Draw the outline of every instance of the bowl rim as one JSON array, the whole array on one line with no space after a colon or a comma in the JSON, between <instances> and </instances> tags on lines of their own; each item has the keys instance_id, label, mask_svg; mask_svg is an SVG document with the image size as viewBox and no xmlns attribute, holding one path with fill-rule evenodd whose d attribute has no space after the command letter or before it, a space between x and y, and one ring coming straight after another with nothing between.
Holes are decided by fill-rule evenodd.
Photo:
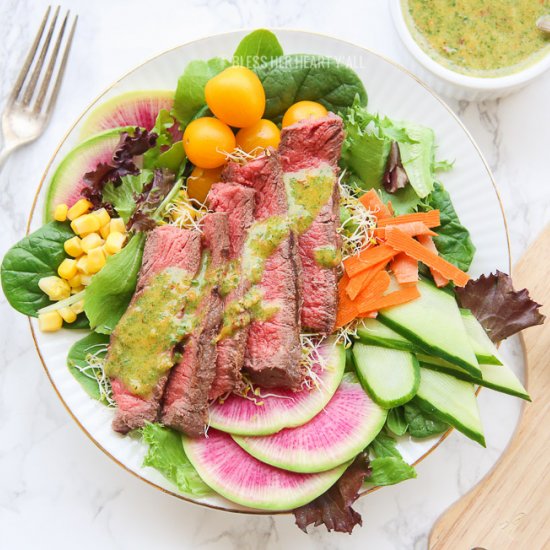
<instances>
[{"instance_id":1,"label":"bowl rim","mask_svg":"<svg viewBox=\"0 0 550 550\"><path fill-rule=\"evenodd\" d=\"M532 64L521 70L508 75L497 77L487 77L471 76L457 72L442 65L427 54L413 37L404 17L402 0L391 0L390 7L394 25L401 40L408 51L423 67L442 79L456 85L473 90L504 90L525 84L538 77L550 68L550 51Z\"/></svg>"},{"instance_id":2,"label":"bowl rim","mask_svg":"<svg viewBox=\"0 0 550 550\"><path fill-rule=\"evenodd\" d=\"M183 501L206 508L239 514L252 515L283 515L290 514L292 510L276 511L253 509L240 510L197 500L176 490L167 489L143 476L138 472L133 470L117 458L98 441L92 435L77 418L63 396L52 377L40 349L31 317L27 317L34 346L41 364L50 383L66 411L78 427L95 446L110 459L128 473L157 490ZM229 31L211 34L181 43L152 55L125 72L107 86L87 104L60 139L45 167L34 195L26 225L25 235L29 235L34 216L40 213L37 208L40 194L59 152L74 129L95 106L106 95L118 84L143 66L170 52L197 42L206 41L215 36L229 36L252 32L257 28L243 27ZM487 161L470 132L449 105L426 83L398 62L374 50L347 40L325 33L301 29L292 29L281 27L265 27L275 33L280 32L312 35L338 41L360 49L379 58L392 65L416 81L446 109L448 113L459 125L476 150L484 166L493 188L501 211L505 231L508 257L508 268L511 272L512 260L509 229L502 201L495 179ZM455 429L451 427L441 434L431 447L410 465L415 467L436 450ZM380 490L382 486L374 486L361 489L359 497Z\"/></svg>"}]
</instances>

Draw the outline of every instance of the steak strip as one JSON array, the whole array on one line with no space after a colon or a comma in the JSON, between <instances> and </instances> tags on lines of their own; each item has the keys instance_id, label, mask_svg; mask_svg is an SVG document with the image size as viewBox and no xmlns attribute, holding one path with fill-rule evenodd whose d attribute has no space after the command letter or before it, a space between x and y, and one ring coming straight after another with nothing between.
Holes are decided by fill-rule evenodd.
<instances>
[{"instance_id":1,"label":"steak strip","mask_svg":"<svg viewBox=\"0 0 550 550\"><path fill-rule=\"evenodd\" d=\"M112 391L117 407L112 425L115 431L122 433L141 427L147 422L157 421L160 405L160 400L168 377L166 373L173 364L173 347L177 338L169 332L158 333L153 320L168 315L176 319L181 316L184 303L182 297L199 266L200 256L200 233L193 231L183 230L173 226L157 227L149 233L145 244L142 266L139 274L136 291L129 306L112 333L109 348L104 367L107 373L113 368L121 374L111 378ZM143 347L144 343L156 351L148 354L148 365L152 371L157 370L158 379L149 395L139 395L135 389L128 387L121 378L126 378L123 360L139 366L148 350ZM152 303L155 284L159 285L159 280L164 288L163 292L173 292L172 301ZM150 300L147 308L143 300ZM180 281L176 285L173 281Z\"/></svg>"},{"instance_id":2,"label":"steak strip","mask_svg":"<svg viewBox=\"0 0 550 550\"><path fill-rule=\"evenodd\" d=\"M236 183L217 183L211 189L208 196L210 207L217 212L224 212L228 214L229 250L229 261L234 265L229 276L238 277L238 281L227 281L231 289L224 299L225 307L240 300L250 288L250 282L239 276L243 247L248 231L254 220L254 204L255 190ZM216 374L210 392L209 399L215 399L236 389L242 384L241 368L243 368L249 327L246 325L237 329L230 335L220 340L217 347Z\"/></svg>"},{"instance_id":3,"label":"steak strip","mask_svg":"<svg viewBox=\"0 0 550 550\"><path fill-rule=\"evenodd\" d=\"M164 396L162 415L162 423L192 436L204 434L208 419L208 397L216 372L216 341L223 315L223 301L219 292L219 286L228 257L229 247L227 213L213 213L205 216L202 223L204 249L203 256L203 264L207 268L201 271L202 280L195 281L201 289L194 312L187 309L184 315L192 320L190 333L184 345L183 356L177 365L171 370ZM204 254L211 254L208 262Z\"/></svg>"},{"instance_id":4,"label":"steak strip","mask_svg":"<svg viewBox=\"0 0 550 550\"><path fill-rule=\"evenodd\" d=\"M315 331L327 334L334 330L337 310L337 288L341 241L338 231L339 221L338 162L344 137L342 119L330 113L327 117L299 122L282 129L279 151L285 179L294 177L301 178L314 178L327 173L331 175L333 182L333 191L308 228L298 236L298 249L303 271L302 283L303 301L301 312L301 325Z\"/></svg>"},{"instance_id":5,"label":"steak strip","mask_svg":"<svg viewBox=\"0 0 550 550\"><path fill-rule=\"evenodd\" d=\"M282 387L296 389L300 387L302 376L299 365L301 353L300 336L300 308L301 298L299 282L300 274L300 267L294 234L290 231L265 261L256 289L261 292L262 305L276 308L274 312L265 320L253 319L250 324L245 359L245 368L252 382L264 387ZM255 222L251 228L249 236L258 222L265 222L278 216L286 219L288 207L278 155L273 151L245 164L230 163L221 175L224 180L239 183L255 190ZM250 242L250 237L244 247L254 246L259 243Z\"/></svg>"}]
</instances>

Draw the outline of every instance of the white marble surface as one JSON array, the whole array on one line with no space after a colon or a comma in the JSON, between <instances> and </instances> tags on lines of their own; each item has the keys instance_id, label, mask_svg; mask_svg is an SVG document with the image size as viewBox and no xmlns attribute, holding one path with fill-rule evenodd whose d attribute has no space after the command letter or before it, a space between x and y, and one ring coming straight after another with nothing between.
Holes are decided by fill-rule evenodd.
<instances>
[{"instance_id":1,"label":"white marble surface","mask_svg":"<svg viewBox=\"0 0 550 550\"><path fill-rule=\"evenodd\" d=\"M294 526L291 517L249 517L201 509L162 494L121 470L96 449L69 417L48 382L34 351L26 319L10 310L2 294L0 298L0 548L34 548L213 548L331 548L426 549L429 529L440 513L481 478L496 460L513 432L520 406L514 398L483 390L480 401L488 445L486 450L455 433L418 468L418 479L371 494L356 505L365 524L351 535L329 534L317 528L307 537ZM402 62L386 2L379 0L332 1L320 0L150 1L140 0L68 0L64 2L81 16L60 100L48 130L40 140L12 155L0 176L0 256L22 236L34 191L47 161L70 124L86 105L113 80L146 58L185 41L226 30L264 26L302 29L330 34L370 48ZM517 258L550 218L550 179L546 165L550 142L550 73L528 88L499 102L452 104L480 146L494 172L509 223L513 257ZM0 109L45 8L46 0L0 0ZM517 372L523 371L516 343L509 344L506 353Z\"/></svg>"}]
</instances>

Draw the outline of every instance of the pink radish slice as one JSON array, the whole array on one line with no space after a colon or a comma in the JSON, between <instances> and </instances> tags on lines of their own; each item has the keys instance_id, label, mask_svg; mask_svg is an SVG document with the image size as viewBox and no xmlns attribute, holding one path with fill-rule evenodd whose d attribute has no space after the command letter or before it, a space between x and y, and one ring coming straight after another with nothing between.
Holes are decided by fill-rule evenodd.
<instances>
[{"instance_id":1,"label":"pink radish slice","mask_svg":"<svg viewBox=\"0 0 550 550\"><path fill-rule=\"evenodd\" d=\"M304 505L323 493L335 483L343 473L348 465L347 463L328 471L316 474L304 474L286 471L261 462L250 455L234 442L230 435L210 428L207 437L194 438L182 437L185 453L205 483L225 498L242 505L254 508L275 511L289 510Z\"/></svg>"},{"instance_id":2,"label":"pink radish slice","mask_svg":"<svg viewBox=\"0 0 550 550\"><path fill-rule=\"evenodd\" d=\"M323 358L323 367L317 364L312 369L318 376L318 384L311 389L304 389L298 392L282 389L261 390L260 395L247 398L236 395L231 395L222 403L216 402L211 406L209 421L211 427L233 434L242 435L265 435L275 433L286 427L295 427L306 423L318 413L330 400L341 381L345 366L345 351L343 346L334 344L332 340L327 340L326 344L318 349Z\"/></svg>"},{"instance_id":3,"label":"pink radish slice","mask_svg":"<svg viewBox=\"0 0 550 550\"><path fill-rule=\"evenodd\" d=\"M233 436L234 440L251 455L264 462L287 470L306 473L325 471L350 460L369 445L383 427L388 412L372 401L353 374L346 373L338 389L324 409L304 425L294 428L288 428L271 435L256 437Z\"/></svg>"}]
</instances>

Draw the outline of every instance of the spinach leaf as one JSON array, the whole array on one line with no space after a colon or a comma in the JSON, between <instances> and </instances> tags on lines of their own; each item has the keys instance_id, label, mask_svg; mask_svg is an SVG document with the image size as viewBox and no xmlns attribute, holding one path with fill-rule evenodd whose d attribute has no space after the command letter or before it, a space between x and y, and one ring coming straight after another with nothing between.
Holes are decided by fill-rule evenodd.
<instances>
[{"instance_id":1,"label":"spinach leaf","mask_svg":"<svg viewBox=\"0 0 550 550\"><path fill-rule=\"evenodd\" d=\"M233 65L242 65L252 69L261 64L272 60L283 55L283 50L276 36L271 31L264 29L259 29L250 33L242 39L233 55Z\"/></svg>"},{"instance_id":2,"label":"spinach leaf","mask_svg":"<svg viewBox=\"0 0 550 550\"><path fill-rule=\"evenodd\" d=\"M125 247L118 253L108 258L105 265L92 279L90 285L86 288L85 301L85 312L90 322L92 329L103 334L110 334L126 310L136 288L138 273L141 266L145 237L145 233L138 233L133 236Z\"/></svg>"},{"instance_id":3,"label":"spinach leaf","mask_svg":"<svg viewBox=\"0 0 550 550\"><path fill-rule=\"evenodd\" d=\"M200 60L191 61L186 67L183 73L178 80L172 114L178 121L182 129L191 121L198 111L206 105L204 89L207 82L230 65L228 61L217 57L206 61Z\"/></svg>"},{"instance_id":4,"label":"spinach leaf","mask_svg":"<svg viewBox=\"0 0 550 550\"><path fill-rule=\"evenodd\" d=\"M433 238L435 244L441 256L464 271L468 270L472 262L476 249L470 237L469 231L462 225L454 208L449 194L441 183L436 182L432 193L426 198L423 210L440 209L441 226L436 229L438 236Z\"/></svg>"},{"instance_id":5,"label":"spinach leaf","mask_svg":"<svg viewBox=\"0 0 550 550\"><path fill-rule=\"evenodd\" d=\"M374 453L375 458L371 459L370 464L372 471L368 481L373 483L379 486L384 485L391 485L417 476L414 468L405 462L396 446L395 440L381 431L368 448Z\"/></svg>"},{"instance_id":6,"label":"spinach leaf","mask_svg":"<svg viewBox=\"0 0 550 550\"><path fill-rule=\"evenodd\" d=\"M404 405L404 415L408 425L408 432L412 437L421 438L425 438L442 433L449 429L449 425L443 422L431 415L423 411L413 402L410 402Z\"/></svg>"},{"instance_id":7,"label":"spinach leaf","mask_svg":"<svg viewBox=\"0 0 550 550\"><path fill-rule=\"evenodd\" d=\"M136 207L136 196L142 193L144 186L153 180L153 171L144 169L137 175L128 175L121 178L121 184L115 187L114 183L108 183L103 190L103 200L108 203L112 204L118 214L124 221L127 224Z\"/></svg>"},{"instance_id":8,"label":"spinach leaf","mask_svg":"<svg viewBox=\"0 0 550 550\"><path fill-rule=\"evenodd\" d=\"M76 320L72 323L65 323L63 324L64 328L73 329L89 329L90 327L89 321L85 314L86 313L82 313L77 316Z\"/></svg>"},{"instance_id":9,"label":"spinach leaf","mask_svg":"<svg viewBox=\"0 0 550 550\"><path fill-rule=\"evenodd\" d=\"M372 472L369 481L378 486L392 485L416 477L416 472L414 468L407 464L402 458L390 457L375 458L371 460L370 465Z\"/></svg>"},{"instance_id":10,"label":"spinach leaf","mask_svg":"<svg viewBox=\"0 0 550 550\"><path fill-rule=\"evenodd\" d=\"M386 422L387 429L397 436L401 436L405 434L407 430L408 425L404 415L404 411L403 407L398 407L389 410Z\"/></svg>"},{"instance_id":11,"label":"spinach leaf","mask_svg":"<svg viewBox=\"0 0 550 550\"><path fill-rule=\"evenodd\" d=\"M357 95L360 105L367 105L367 94L362 82L356 73L350 68L329 57L306 54L292 54L282 56L257 66L255 70L261 81L266 94L266 109L263 117L274 120L280 120L285 112L293 103L303 100L309 100L316 101L322 104L329 110L337 113L352 105Z\"/></svg>"},{"instance_id":12,"label":"spinach leaf","mask_svg":"<svg viewBox=\"0 0 550 550\"><path fill-rule=\"evenodd\" d=\"M67 365L70 372L83 388L89 396L95 399L106 403L105 395L100 386L100 380L104 379L101 367L90 362L92 356L97 359L101 359L105 357L109 340L109 336L95 333L90 333L82 339L76 342L70 349L67 358ZM106 379L104 383L109 383Z\"/></svg>"},{"instance_id":13,"label":"spinach leaf","mask_svg":"<svg viewBox=\"0 0 550 550\"><path fill-rule=\"evenodd\" d=\"M148 446L148 451L143 462L143 466L148 466L156 469L167 479L176 485L178 489L187 494L201 496L211 493L211 489L204 483L186 455L181 440L181 435L175 431L157 424L147 423L141 432L144 441Z\"/></svg>"},{"instance_id":14,"label":"spinach leaf","mask_svg":"<svg viewBox=\"0 0 550 550\"><path fill-rule=\"evenodd\" d=\"M74 235L68 223L50 222L31 234L27 236L9 250L2 261L1 270L2 289L8 301L13 308L26 315L36 317L38 310L51 304L47 295L38 287L38 283L41 278L48 276L57 275L57 269L59 265L67 256L64 250L64 242Z\"/></svg>"}]
</instances>

